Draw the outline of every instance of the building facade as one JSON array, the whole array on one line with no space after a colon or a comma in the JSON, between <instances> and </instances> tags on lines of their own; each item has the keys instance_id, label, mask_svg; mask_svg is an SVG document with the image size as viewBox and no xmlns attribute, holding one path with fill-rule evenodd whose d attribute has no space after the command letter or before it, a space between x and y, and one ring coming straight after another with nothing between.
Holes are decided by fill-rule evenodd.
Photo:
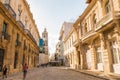
<instances>
[{"instance_id":1,"label":"building facade","mask_svg":"<svg viewBox=\"0 0 120 80\"><path fill-rule=\"evenodd\" d=\"M111 73L115 73L120 74L120 0L87 0L88 5L84 12L82 14L76 21L74 24L74 30L76 34L77 38L74 43L73 45L74 45L77 51L77 53L81 56L77 56L80 58L78 58L80 62L80 69L95 70L102 71L106 74Z\"/></svg>"},{"instance_id":2,"label":"building facade","mask_svg":"<svg viewBox=\"0 0 120 80\"><path fill-rule=\"evenodd\" d=\"M60 61L60 42L58 42L56 46L56 50L55 53L56 57L56 61Z\"/></svg>"},{"instance_id":3,"label":"building facade","mask_svg":"<svg viewBox=\"0 0 120 80\"><path fill-rule=\"evenodd\" d=\"M39 33L31 12L28 4L26 1L27 0L0 0L0 34L0 73L1 73L3 65L7 65L8 69L9 69L9 73L11 73L18 72L22 70L22 66L25 62L26 63L29 65L29 68L35 67L38 64L39 60L39 37L40 39Z\"/></svg>"},{"instance_id":4,"label":"building facade","mask_svg":"<svg viewBox=\"0 0 120 80\"><path fill-rule=\"evenodd\" d=\"M71 48L70 50L71 46L72 43L71 42L73 38L73 37L69 37L72 36L68 34L70 33L73 26L73 23L71 22L64 22L61 28L59 40L60 40L60 48L61 60L63 61L63 65L70 66L70 61L69 60L71 59L70 54L72 54L73 50L71 51L70 52ZM70 40L68 39L70 38ZM68 46L69 46L69 47L68 48ZM64 56L64 57L63 58L63 56Z\"/></svg>"}]
</instances>

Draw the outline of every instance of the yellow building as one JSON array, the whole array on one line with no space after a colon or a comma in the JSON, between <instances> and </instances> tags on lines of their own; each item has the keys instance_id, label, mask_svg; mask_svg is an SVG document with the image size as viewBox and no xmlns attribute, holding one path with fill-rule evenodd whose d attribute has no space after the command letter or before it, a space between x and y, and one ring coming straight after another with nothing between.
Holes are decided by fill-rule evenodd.
<instances>
[{"instance_id":1,"label":"yellow building","mask_svg":"<svg viewBox=\"0 0 120 80\"><path fill-rule=\"evenodd\" d=\"M120 0L87 0L88 5L84 12L79 17L74 24L74 30L77 34L76 33L77 39L77 41L76 39L73 45L77 48L76 49L78 54L79 54L78 58L80 62L78 62L81 67L81 69L94 70L102 71L106 74L112 73L116 73L120 74Z\"/></svg>"},{"instance_id":2,"label":"yellow building","mask_svg":"<svg viewBox=\"0 0 120 80\"><path fill-rule=\"evenodd\" d=\"M0 0L0 71L2 71L2 66L6 64L9 70L9 74L10 73L18 72L22 70L22 65L23 63L27 63L29 66L29 68L35 67L38 64L39 60L39 49L38 44L39 46L39 40L40 38L39 33L31 12L30 11L29 5L27 4L26 0Z\"/></svg>"}]
</instances>

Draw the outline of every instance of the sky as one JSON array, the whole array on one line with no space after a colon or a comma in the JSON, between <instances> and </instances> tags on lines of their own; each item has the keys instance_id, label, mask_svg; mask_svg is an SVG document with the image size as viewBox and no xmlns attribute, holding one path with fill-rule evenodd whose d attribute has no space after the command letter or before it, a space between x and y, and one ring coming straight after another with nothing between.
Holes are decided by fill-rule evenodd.
<instances>
[{"instance_id":1,"label":"sky","mask_svg":"<svg viewBox=\"0 0 120 80\"><path fill-rule=\"evenodd\" d=\"M87 0L27 0L28 4L30 5L30 9L33 15L33 17L35 20L35 22L37 26L38 30L40 34L41 37L42 35L43 30L44 32L44 28L46 28L48 32L48 36L49 40L48 39L49 51L50 53L54 53L55 52L55 48L57 43L59 39L60 30L64 21L69 22L75 22L76 19L77 21L77 19L85 9L87 5L86 5L85 1Z\"/></svg>"}]
</instances>

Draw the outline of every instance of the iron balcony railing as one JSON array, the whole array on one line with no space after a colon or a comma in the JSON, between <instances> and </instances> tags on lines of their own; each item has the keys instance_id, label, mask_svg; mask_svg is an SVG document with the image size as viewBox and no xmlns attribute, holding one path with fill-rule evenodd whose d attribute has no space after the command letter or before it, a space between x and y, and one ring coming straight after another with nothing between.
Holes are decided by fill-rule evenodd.
<instances>
[{"instance_id":1,"label":"iron balcony railing","mask_svg":"<svg viewBox=\"0 0 120 80\"><path fill-rule=\"evenodd\" d=\"M26 32L28 36L32 39L35 44L37 44L33 36L29 30L27 29L25 29Z\"/></svg>"},{"instance_id":2,"label":"iron balcony railing","mask_svg":"<svg viewBox=\"0 0 120 80\"><path fill-rule=\"evenodd\" d=\"M6 4L4 4L7 9L12 16L16 19L16 13L15 12L10 5L5 3Z\"/></svg>"},{"instance_id":3,"label":"iron balcony railing","mask_svg":"<svg viewBox=\"0 0 120 80\"><path fill-rule=\"evenodd\" d=\"M92 28L93 29L83 34L81 38L83 40L94 35L95 35L95 26Z\"/></svg>"},{"instance_id":4,"label":"iron balcony railing","mask_svg":"<svg viewBox=\"0 0 120 80\"><path fill-rule=\"evenodd\" d=\"M2 32L2 38L6 40L10 41L10 35L8 33L4 32Z\"/></svg>"},{"instance_id":5,"label":"iron balcony railing","mask_svg":"<svg viewBox=\"0 0 120 80\"><path fill-rule=\"evenodd\" d=\"M97 22L95 29L95 31L101 28L113 20L113 18L112 13L108 13L107 15L103 17L100 21Z\"/></svg>"},{"instance_id":6,"label":"iron balcony railing","mask_svg":"<svg viewBox=\"0 0 120 80\"><path fill-rule=\"evenodd\" d=\"M22 28L23 30L25 28L24 23L23 25L22 21L18 21L18 22Z\"/></svg>"}]
</instances>

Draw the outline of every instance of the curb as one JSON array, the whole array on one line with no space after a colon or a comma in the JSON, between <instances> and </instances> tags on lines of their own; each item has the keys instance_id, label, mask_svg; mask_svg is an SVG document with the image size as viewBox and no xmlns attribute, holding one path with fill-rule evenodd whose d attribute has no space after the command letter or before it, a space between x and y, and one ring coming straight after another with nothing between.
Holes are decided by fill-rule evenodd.
<instances>
[{"instance_id":1,"label":"curb","mask_svg":"<svg viewBox=\"0 0 120 80\"><path fill-rule=\"evenodd\" d=\"M91 76L98 78L105 80L111 80L108 78L104 77L91 74L89 74L89 73L78 70L74 69L68 69L71 70L78 72Z\"/></svg>"}]
</instances>

